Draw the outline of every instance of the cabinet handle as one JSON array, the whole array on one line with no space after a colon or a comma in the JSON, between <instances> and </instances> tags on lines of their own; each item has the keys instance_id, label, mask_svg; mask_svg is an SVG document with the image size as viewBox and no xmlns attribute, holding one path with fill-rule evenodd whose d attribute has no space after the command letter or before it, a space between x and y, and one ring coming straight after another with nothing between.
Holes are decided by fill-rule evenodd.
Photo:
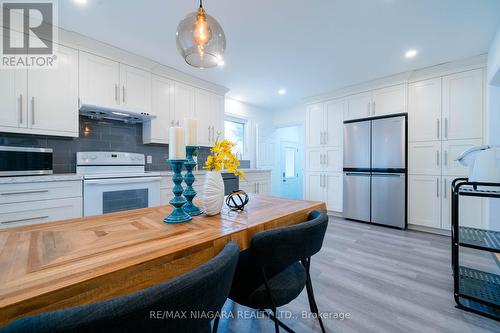
<instances>
[{"instance_id":1,"label":"cabinet handle","mask_svg":"<svg viewBox=\"0 0 500 333\"><path fill-rule=\"evenodd\" d=\"M446 116L445 121L445 137L447 140L448 136L448 119Z\"/></svg>"},{"instance_id":2,"label":"cabinet handle","mask_svg":"<svg viewBox=\"0 0 500 333\"><path fill-rule=\"evenodd\" d=\"M35 125L35 98L36 97L32 96L32 126Z\"/></svg>"},{"instance_id":3,"label":"cabinet handle","mask_svg":"<svg viewBox=\"0 0 500 333\"><path fill-rule=\"evenodd\" d=\"M12 220L0 222L3 224L13 223L20 222L35 220L42 219L46 219L50 217L48 216L38 216L40 217L35 217L22 219Z\"/></svg>"},{"instance_id":4,"label":"cabinet handle","mask_svg":"<svg viewBox=\"0 0 500 333\"><path fill-rule=\"evenodd\" d=\"M10 192L0 193L0 195L8 196L9 195L15 195L26 194L41 193L45 193L50 192L47 190L33 190L29 191L25 191L15 192Z\"/></svg>"},{"instance_id":5,"label":"cabinet handle","mask_svg":"<svg viewBox=\"0 0 500 333\"><path fill-rule=\"evenodd\" d=\"M440 164L439 150L435 152L437 153L436 156L436 163L438 167Z\"/></svg>"},{"instance_id":6,"label":"cabinet handle","mask_svg":"<svg viewBox=\"0 0 500 333\"><path fill-rule=\"evenodd\" d=\"M126 102L125 97L125 93L126 89L125 86L122 86L122 100L124 104Z\"/></svg>"},{"instance_id":7,"label":"cabinet handle","mask_svg":"<svg viewBox=\"0 0 500 333\"><path fill-rule=\"evenodd\" d=\"M179 120L176 121L176 126L179 126Z\"/></svg>"},{"instance_id":8,"label":"cabinet handle","mask_svg":"<svg viewBox=\"0 0 500 333\"><path fill-rule=\"evenodd\" d=\"M436 194L439 199L439 178L436 178L437 182L436 183Z\"/></svg>"},{"instance_id":9,"label":"cabinet handle","mask_svg":"<svg viewBox=\"0 0 500 333\"><path fill-rule=\"evenodd\" d=\"M443 189L444 193L444 197L446 200L447 196L447 181L448 180L444 179L444 191Z\"/></svg>"},{"instance_id":10,"label":"cabinet handle","mask_svg":"<svg viewBox=\"0 0 500 333\"><path fill-rule=\"evenodd\" d=\"M446 149L444 152L444 165L447 166L448 164L448 154Z\"/></svg>"},{"instance_id":11,"label":"cabinet handle","mask_svg":"<svg viewBox=\"0 0 500 333\"><path fill-rule=\"evenodd\" d=\"M212 141L215 141L215 135L214 126L212 126Z\"/></svg>"},{"instance_id":12,"label":"cabinet handle","mask_svg":"<svg viewBox=\"0 0 500 333\"><path fill-rule=\"evenodd\" d=\"M23 122L23 96L24 95L20 94L19 99L19 124L22 124Z\"/></svg>"},{"instance_id":13,"label":"cabinet handle","mask_svg":"<svg viewBox=\"0 0 500 333\"><path fill-rule=\"evenodd\" d=\"M171 120L171 127L175 126L174 125L174 120Z\"/></svg>"},{"instance_id":14,"label":"cabinet handle","mask_svg":"<svg viewBox=\"0 0 500 333\"><path fill-rule=\"evenodd\" d=\"M370 104L372 103L368 102L367 105L367 111L368 115L371 115Z\"/></svg>"},{"instance_id":15,"label":"cabinet handle","mask_svg":"<svg viewBox=\"0 0 500 333\"><path fill-rule=\"evenodd\" d=\"M118 84L115 84L115 91L114 89L115 95L115 101L118 102Z\"/></svg>"},{"instance_id":16,"label":"cabinet handle","mask_svg":"<svg viewBox=\"0 0 500 333\"><path fill-rule=\"evenodd\" d=\"M372 114L375 115L375 105L376 107L375 101L373 101L372 110Z\"/></svg>"},{"instance_id":17,"label":"cabinet handle","mask_svg":"<svg viewBox=\"0 0 500 333\"><path fill-rule=\"evenodd\" d=\"M440 139L440 121L441 120L437 119L437 139Z\"/></svg>"}]
</instances>

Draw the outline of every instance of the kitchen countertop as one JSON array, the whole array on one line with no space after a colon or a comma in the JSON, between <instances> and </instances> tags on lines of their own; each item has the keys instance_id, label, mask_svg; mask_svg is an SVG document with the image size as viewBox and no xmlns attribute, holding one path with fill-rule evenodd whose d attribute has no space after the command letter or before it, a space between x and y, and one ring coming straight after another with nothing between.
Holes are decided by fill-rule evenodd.
<instances>
[{"instance_id":1,"label":"kitchen countertop","mask_svg":"<svg viewBox=\"0 0 500 333\"><path fill-rule=\"evenodd\" d=\"M26 183L41 182L64 181L82 180L83 179L82 175L79 175L75 173L70 173L66 174L58 174L44 175L22 176L14 176L0 177L0 184L9 184Z\"/></svg>"},{"instance_id":2,"label":"kitchen countertop","mask_svg":"<svg viewBox=\"0 0 500 333\"><path fill-rule=\"evenodd\" d=\"M239 169L242 171L246 173L253 173L266 172L270 172L273 170L269 169L263 169L253 168L249 168L247 169ZM202 175L206 174L207 170L200 170L196 171L192 171L195 176L198 175ZM172 175L172 171L160 171L160 175L163 176L170 176Z\"/></svg>"}]
</instances>

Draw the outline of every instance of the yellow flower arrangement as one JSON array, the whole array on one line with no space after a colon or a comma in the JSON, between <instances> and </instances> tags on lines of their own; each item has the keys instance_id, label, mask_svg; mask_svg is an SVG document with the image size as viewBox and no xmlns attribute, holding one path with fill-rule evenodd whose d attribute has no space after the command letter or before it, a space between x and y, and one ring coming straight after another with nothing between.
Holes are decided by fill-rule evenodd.
<instances>
[{"instance_id":1,"label":"yellow flower arrangement","mask_svg":"<svg viewBox=\"0 0 500 333\"><path fill-rule=\"evenodd\" d=\"M211 150L212 155L208 156L208 157L205 163L204 168L212 171L220 171L224 169L231 173L237 176L244 178L244 172L237 169L239 167L240 163L237 157L232 153L232 148L236 145L228 139L219 140L219 134L212 149Z\"/></svg>"}]
</instances>

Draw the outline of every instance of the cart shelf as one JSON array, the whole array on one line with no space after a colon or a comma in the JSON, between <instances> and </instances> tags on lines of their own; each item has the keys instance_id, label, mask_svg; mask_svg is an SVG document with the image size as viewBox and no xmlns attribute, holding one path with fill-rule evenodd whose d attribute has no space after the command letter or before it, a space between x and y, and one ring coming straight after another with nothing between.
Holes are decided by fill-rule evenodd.
<instances>
[{"instance_id":1,"label":"cart shelf","mask_svg":"<svg viewBox=\"0 0 500 333\"><path fill-rule=\"evenodd\" d=\"M472 186L469 187L461 188L459 194L465 196L488 197L491 198L500 198L500 190L492 190L476 189Z\"/></svg>"},{"instance_id":2,"label":"cart shelf","mask_svg":"<svg viewBox=\"0 0 500 333\"><path fill-rule=\"evenodd\" d=\"M466 227L459 227L459 245L461 246L498 253L500 253L500 232L495 231L472 228Z\"/></svg>"},{"instance_id":3,"label":"cart shelf","mask_svg":"<svg viewBox=\"0 0 500 333\"><path fill-rule=\"evenodd\" d=\"M500 277L499 275L461 266L459 268L459 296L490 305L500 307Z\"/></svg>"}]
</instances>

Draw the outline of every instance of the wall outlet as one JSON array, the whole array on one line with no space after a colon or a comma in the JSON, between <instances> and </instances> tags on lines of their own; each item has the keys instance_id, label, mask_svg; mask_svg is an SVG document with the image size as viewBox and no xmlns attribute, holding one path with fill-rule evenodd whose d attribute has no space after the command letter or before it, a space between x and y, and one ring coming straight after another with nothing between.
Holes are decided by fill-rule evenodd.
<instances>
[{"instance_id":1,"label":"wall outlet","mask_svg":"<svg viewBox=\"0 0 500 333\"><path fill-rule=\"evenodd\" d=\"M147 164L152 164L153 163L152 158L151 154L150 156L149 154L147 157Z\"/></svg>"}]
</instances>

